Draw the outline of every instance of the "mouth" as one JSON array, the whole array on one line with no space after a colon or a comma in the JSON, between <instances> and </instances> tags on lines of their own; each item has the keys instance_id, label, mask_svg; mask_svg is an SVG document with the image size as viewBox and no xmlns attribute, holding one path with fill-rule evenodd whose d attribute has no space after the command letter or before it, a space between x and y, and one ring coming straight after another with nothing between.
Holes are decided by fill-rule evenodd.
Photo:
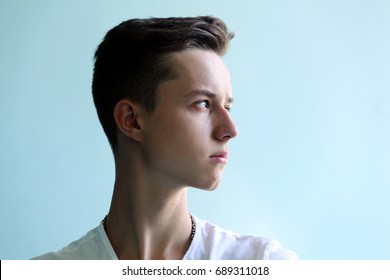
<instances>
[{"instance_id":1,"label":"mouth","mask_svg":"<svg viewBox=\"0 0 390 280\"><path fill-rule=\"evenodd\" d=\"M219 151L221 152L217 152L211 155L209 158L218 163L221 163L226 164L228 160L228 152L226 151Z\"/></svg>"}]
</instances>

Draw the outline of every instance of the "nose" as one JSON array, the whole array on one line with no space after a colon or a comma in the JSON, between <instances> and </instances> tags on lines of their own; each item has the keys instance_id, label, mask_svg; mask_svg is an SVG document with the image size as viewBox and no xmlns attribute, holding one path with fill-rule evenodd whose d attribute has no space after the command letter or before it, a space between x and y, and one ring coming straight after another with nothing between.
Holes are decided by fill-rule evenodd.
<instances>
[{"instance_id":1,"label":"nose","mask_svg":"<svg viewBox=\"0 0 390 280\"><path fill-rule=\"evenodd\" d=\"M214 130L214 136L217 140L222 141L227 141L237 136L239 132L237 127L232 119L231 115L225 108L221 108L221 109L216 118L216 124Z\"/></svg>"}]
</instances>

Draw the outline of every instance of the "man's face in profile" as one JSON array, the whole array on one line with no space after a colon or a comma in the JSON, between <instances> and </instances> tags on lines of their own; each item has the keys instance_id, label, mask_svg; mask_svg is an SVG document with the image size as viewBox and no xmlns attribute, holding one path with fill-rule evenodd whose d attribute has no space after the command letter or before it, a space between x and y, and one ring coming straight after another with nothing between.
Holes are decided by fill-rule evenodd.
<instances>
[{"instance_id":1,"label":"man's face in profile","mask_svg":"<svg viewBox=\"0 0 390 280\"><path fill-rule=\"evenodd\" d=\"M161 82L157 88L158 100L155 110L150 114L146 116L143 126L145 136L142 145L150 169L164 184L174 187L185 187L190 186L211 191L217 187L221 179L224 168L228 161L228 141L237 135L238 131L232 120L229 112L233 101L229 71L220 56L211 51L199 50L185 50L171 55L172 67L177 76L175 79Z\"/></svg>"}]
</instances>

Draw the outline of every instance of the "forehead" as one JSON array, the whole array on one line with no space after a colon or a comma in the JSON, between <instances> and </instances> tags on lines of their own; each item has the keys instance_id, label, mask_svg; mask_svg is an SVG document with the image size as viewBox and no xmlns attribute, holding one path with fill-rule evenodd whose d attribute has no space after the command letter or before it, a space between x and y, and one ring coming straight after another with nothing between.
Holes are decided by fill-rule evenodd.
<instances>
[{"instance_id":1,"label":"forehead","mask_svg":"<svg viewBox=\"0 0 390 280\"><path fill-rule=\"evenodd\" d=\"M220 96L227 98L232 98L231 87L230 74L226 65L220 56L213 51L192 49L173 53L169 57L170 65L175 77L174 79L166 82L178 86L177 90L184 94L194 90L206 90Z\"/></svg>"}]
</instances>

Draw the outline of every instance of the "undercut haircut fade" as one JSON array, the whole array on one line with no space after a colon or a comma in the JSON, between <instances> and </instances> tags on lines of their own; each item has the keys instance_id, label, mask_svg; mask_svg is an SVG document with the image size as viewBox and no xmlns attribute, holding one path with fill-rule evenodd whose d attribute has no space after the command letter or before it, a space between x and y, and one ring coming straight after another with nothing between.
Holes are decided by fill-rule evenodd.
<instances>
[{"instance_id":1,"label":"undercut haircut fade","mask_svg":"<svg viewBox=\"0 0 390 280\"><path fill-rule=\"evenodd\" d=\"M211 50L221 56L226 52L228 45L234 34L228 31L224 22L220 19L209 16L202 17L178 17L164 18L132 19L123 22L109 31L106 35L96 51L92 87L93 98L99 119L114 153L117 146L117 129L113 114L115 106L121 99L128 98L142 105L149 112L153 111L157 103L156 89L159 83L165 80L173 78L174 74L169 62L169 54L189 49Z\"/></svg>"}]
</instances>

